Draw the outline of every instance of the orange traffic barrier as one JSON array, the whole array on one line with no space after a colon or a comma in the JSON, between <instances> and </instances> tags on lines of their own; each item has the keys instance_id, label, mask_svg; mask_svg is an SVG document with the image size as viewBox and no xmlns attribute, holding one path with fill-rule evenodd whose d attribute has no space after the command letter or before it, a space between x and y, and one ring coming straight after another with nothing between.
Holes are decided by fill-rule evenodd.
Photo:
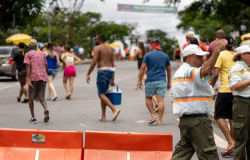
<instances>
[{"instance_id":1,"label":"orange traffic barrier","mask_svg":"<svg viewBox=\"0 0 250 160\"><path fill-rule=\"evenodd\" d=\"M82 160L83 136L83 132L79 131L75 132L71 131L69 132L59 131L37 130L28 130L6 129L0 129L0 160L59 160Z\"/></svg>"},{"instance_id":2,"label":"orange traffic barrier","mask_svg":"<svg viewBox=\"0 0 250 160\"><path fill-rule=\"evenodd\" d=\"M172 156L173 148L173 138L172 134L154 134L136 133L106 132L102 132L86 131L85 137L84 160L125 160L129 159L130 160L170 160Z\"/></svg>"}]
</instances>

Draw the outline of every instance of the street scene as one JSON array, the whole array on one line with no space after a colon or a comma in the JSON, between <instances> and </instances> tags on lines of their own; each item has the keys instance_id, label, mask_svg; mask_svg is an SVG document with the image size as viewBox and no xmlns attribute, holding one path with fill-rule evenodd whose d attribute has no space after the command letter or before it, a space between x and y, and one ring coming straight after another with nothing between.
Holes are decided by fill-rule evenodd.
<instances>
[{"instance_id":1,"label":"street scene","mask_svg":"<svg viewBox=\"0 0 250 160\"><path fill-rule=\"evenodd\" d=\"M115 0L39 0L29 1L5 0L0 3L0 145L0 160L15 159L25 160L80 159L86 160L103 159L114 160L118 159L137 160L143 159L158 160L217 160L222 159L245 160L250 158L249 135L250 93L250 2L243 0L167 0Z\"/></svg>"},{"instance_id":2,"label":"street scene","mask_svg":"<svg viewBox=\"0 0 250 160\"><path fill-rule=\"evenodd\" d=\"M19 83L10 81L8 78L1 78L0 83L1 81L0 91L2 96L1 105L1 110L0 127L5 128L34 129L73 131L84 131L88 130L97 131L133 132L150 133L172 133L174 136L174 140L173 144L176 144L180 138L179 127L178 129L179 118L173 114L172 105L167 95L165 102L165 110L163 118L163 125L159 128L156 124L148 125L149 114L145 104L145 93L144 89L140 90L135 90L136 82L138 75L138 71L136 62L125 61L123 62L117 62L117 69L115 82L122 91L122 105L117 106L121 111L121 113L115 122L112 121L112 112L107 110L107 122L100 122L99 120L101 113L100 102L97 95L96 82L96 70L92 73L90 85L85 82L85 76L88 69L88 64L81 64L76 67L77 72L77 76L75 80L75 90L71 100L69 101L65 99L66 93L62 85L62 80L63 72L61 68L54 82L58 93L58 98L55 102L51 101L47 101L51 119L48 124L43 122L43 109L39 102L35 102L35 113L37 122L34 126L28 123L30 115L29 108L27 103L22 104L22 103L16 101L16 95L19 89ZM222 151L226 146L227 144L223 135L217 125L213 124L215 139L216 144L218 148L218 153ZM176 71L175 63L172 61L173 68L172 73ZM197 157L192 157L193 160L197 159ZM224 159L221 156L220 159Z\"/></svg>"}]
</instances>

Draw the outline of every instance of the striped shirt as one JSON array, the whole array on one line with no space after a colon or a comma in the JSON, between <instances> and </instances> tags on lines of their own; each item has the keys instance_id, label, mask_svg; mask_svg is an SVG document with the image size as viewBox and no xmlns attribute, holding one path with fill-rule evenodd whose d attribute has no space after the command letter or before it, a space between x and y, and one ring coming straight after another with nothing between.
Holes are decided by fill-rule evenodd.
<instances>
[{"instance_id":1,"label":"striped shirt","mask_svg":"<svg viewBox=\"0 0 250 160\"><path fill-rule=\"evenodd\" d=\"M208 84L209 76L202 78L201 79L200 74L201 68L197 68L193 67L187 63L183 63L179 69L176 72L173 77L172 82L172 88L170 92L170 98L172 99L173 103L173 112L174 114L179 116L180 118L184 114L188 115L189 114L207 114L209 117L212 113L213 97L213 90L212 86Z\"/></svg>"},{"instance_id":2,"label":"striped shirt","mask_svg":"<svg viewBox=\"0 0 250 160\"><path fill-rule=\"evenodd\" d=\"M231 68L228 74L229 82L229 88L231 89L236 83L245 81L250 80L250 76L249 67L244 63L246 62L241 61L237 61L235 65ZM249 86L245 88L245 89L237 91L233 91L233 95L236 95L244 97L250 97L250 86Z\"/></svg>"}]
</instances>

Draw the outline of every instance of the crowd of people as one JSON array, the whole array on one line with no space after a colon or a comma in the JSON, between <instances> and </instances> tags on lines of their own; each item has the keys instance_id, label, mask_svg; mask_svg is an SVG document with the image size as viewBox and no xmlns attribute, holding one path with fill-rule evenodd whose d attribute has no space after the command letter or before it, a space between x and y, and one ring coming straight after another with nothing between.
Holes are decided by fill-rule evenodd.
<instances>
[{"instance_id":1,"label":"crowd of people","mask_svg":"<svg viewBox=\"0 0 250 160\"><path fill-rule=\"evenodd\" d=\"M64 70L63 79L63 85L67 93L65 98L70 100L73 93L74 84L74 77L76 77L76 71L74 65L79 63L82 60L72 52L70 46L66 45L63 48L63 52L61 55L61 48L56 41L56 46L53 45L53 43L47 43L43 48L39 48L36 39L31 39L27 45L21 42L18 46L19 52L14 55L10 70L11 76L15 65L17 66L19 80L21 88L16 101L20 102L23 93L25 97L22 103L29 103L31 115L30 123L36 123L36 120L34 112L34 105L33 101L35 100L40 102L44 109L44 121L46 124L49 120L49 111L47 108L47 104L45 100L45 92L46 84L48 84L48 94L46 100L56 101L57 97L57 93L53 81L57 74L61 63L62 61ZM67 84L69 80L69 87Z\"/></svg>"},{"instance_id":2,"label":"crowd of people","mask_svg":"<svg viewBox=\"0 0 250 160\"><path fill-rule=\"evenodd\" d=\"M221 153L221 157L234 157L235 160L241 159L245 159L250 156L249 143L249 120L250 112L249 108L250 102L250 78L249 74L250 58L250 47L244 45L237 48L234 47L234 39L222 30L217 30L215 40L210 43L206 38L196 39L194 33L189 30L186 34L186 42L181 50L177 43L173 55L178 69L171 80L171 70L168 56L166 59L160 55L161 50L159 41L155 40L150 42L150 52L147 52L141 42L138 43L139 49L133 53L137 56L139 72L137 88L142 88L142 80L144 76L145 88L146 105L151 115L149 125L157 121L157 126L161 126L161 124L164 108L164 101L165 91L171 87L170 95L173 105L173 113L179 117L179 126L181 135L181 139L176 145L172 160L187 159L191 159L195 151L199 159L219 159L213 133L212 122L210 119L213 113L213 108L215 109L214 118L225 137L228 143L227 147ZM156 94L159 113L158 121L153 110L152 98ZM168 80L166 80L166 72L167 70ZM180 63L183 58L183 64ZM214 91L218 92L216 95Z\"/></svg>"},{"instance_id":3,"label":"crowd of people","mask_svg":"<svg viewBox=\"0 0 250 160\"><path fill-rule=\"evenodd\" d=\"M200 42L194 37L194 33L190 31L186 33L186 44L184 44L182 53L181 55L177 45L174 55L178 61L180 59L179 54L183 59L183 63L180 67L177 62L178 69L175 73L172 80L172 86L170 94L173 104L173 110L174 114L180 117L179 122L179 126L181 135L181 139L177 144L173 155L172 160L183 159L190 159L196 151L198 159L219 159L214 139L212 126L209 118L212 114L214 93L214 89L218 91L214 106L215 109L214 118L225 137L228 143L227 148L220 154L224 157L232 157L236 160L243 160L250 156L250 151L248 146L250 145L249 138L249 120L250 112L249 108L250 102L250 91L249 87L250 79L249 73L250 59L250 47L244 45L237 48L234 47L234 38L226 34L223 30L216 31L216 39L209 44L207 38L200 38Z\"/></svg>"},{"instance_id":4,"label":"crowd of people","mask_svg":"<svg viewBox=\"0 0 250 160\"><path fill-rule=\"evenodd\" d=\"M249 128L250 104L250 75L249 71L250 61L250 47L246 46L234 47L234 39L230 36L226 35L223 30L216 31L216 39L209 44L207 38L200 38L200 42L195 38L193 32L189 31L186 35L186 42L181 50L177 44L174 53L174 58L178 61L177 66L178 68L171 79L171 67L168 55L161 50L160 42L156 39L149 41L146 47L142 41L138 43L139 48L133 53L138 59L138 68L139 70L137 84L135 89L142 88L144 79L145 91L145 102L150 114L149 125L157 122L157 126L162 126L162 121L164 110L164 98L166 95L166 90L170 90L170 97L173 104L173 114L179 116L179 124L181 139L176 145L172 160L187 159L191 159L195 151L199 159L219 159L213 133L212 124L210 118L212 114L214 98L214 85L218 91L215 103L215 109L214 118L225 137L228 143L225 151L221 152L221 156L233 156L235 160L240 159L246 159L246 155L250 156ZM63 85L67 93L65 98L69 100L72 96L74 87L73 83L76 76L75 64L79 63L82 60L72 52L70 46L66 45L64 47L63 54L59 57L56 46L49 42L42 51L37 48L37 41L33 38L27 45L29 51L25 54L25 43L19 43L19 52L14 56L12 65L10 71L11 75L15 64L19 72L19 79L21 87L17 100L21 101L21 94L25 93L25 98L22 102L24 103L29 102L31 116L30 123L36 123L36 119L34 113L34 100L39 101L44 109L44 121L46 124L49 120L49 111L45 99L45 93L46 83L48 83L48 93L47 100L56 101L57 95L53 82L57 74L60 61L64 64ZM90 76L96 65L98 70L96 83L101 105L102 115L99 120L106 121L106 105L110 108L113 114L112 119L114 122L120 114L121 110L116 108L107 97L106 92L109 86L115 85L115 73L114 54L111 48L105 45L106 39L105 35L100 34L95 37L96 46L93 50L93 58L86 76L86 82L90 84ZM154 114L158 110L158 118ZM226 120L227 118L229 122L229 128ZM181 58L184 60L181 65ZM66 84L69 80L69 86ZM24 84L28 83L28 87Z\"/></svg>"}]
</instances>

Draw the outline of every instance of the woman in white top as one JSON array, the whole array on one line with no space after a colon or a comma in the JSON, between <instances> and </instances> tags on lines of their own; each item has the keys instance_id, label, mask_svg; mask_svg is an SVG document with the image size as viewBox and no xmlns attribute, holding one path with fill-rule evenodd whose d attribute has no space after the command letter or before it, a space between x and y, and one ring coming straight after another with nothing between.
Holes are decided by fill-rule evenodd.
<instances>
[{"instance_id":1,"label":"woman in white top","mask_svg":"<svg viewBox=\"0 0 250 160\"><path fill-rule=\"evenodd\" d=\"M71 53L70 50L70 46L66 45L64 47L64 52L61 58L65 66L64 71L63 83L65 90L66 88L67 94L66 99L71 99L71 96L73 92L73 84L75 76L76 78L76 73L75 66L73 66L81 61L82 60L73 54L75 53ZM69 82L70 90L67 84L68 80L69 78Z\"/></svg>"},{"instance_id":2,"label":"woman in white top","mask_svg":"<svg viewBox=\"0 0 250 160\"><path fill-rule=\"evenodd\" d=\"M250 62L250 47L245 45L240 47L236 48L236 54L233 60L237 63L230 69L229 74L229 86L231 89L235 98L234 97L233 104L233 126L234 130L235 142L233 152L234 159L245 160L247 154L247 156L249 160L250 152L250 143L249 139L250 135L250 74L249 70Z\"/></svg>"}]
</instances>

